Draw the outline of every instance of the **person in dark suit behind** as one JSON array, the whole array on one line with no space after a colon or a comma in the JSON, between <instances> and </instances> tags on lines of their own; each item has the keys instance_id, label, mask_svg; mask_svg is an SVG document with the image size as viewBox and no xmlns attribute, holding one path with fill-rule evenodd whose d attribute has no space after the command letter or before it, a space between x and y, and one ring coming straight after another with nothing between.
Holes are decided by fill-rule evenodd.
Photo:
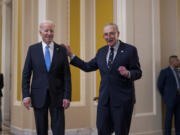
<instances>
[{"instance_id":1,"label":"person in dark suit behind","mask_svg":"<svg viewBox=\"0 0 180 135\"><path fill-rule=\"evenodd\" d=\"M165 135L171 135L172 121L173 114L175 117L175 129L176 135L180 135L180 78L177 73L177 70L179 66L179 60L177 56L175 55L173 55L169 57L169 66L166 68L161 70L158 79L157 86L161 95L166 106L165 126Z\"/></svg>"},{"instance_id":2,"label":"person in dark suit behind","mask_svg":"<svg viewBox=\"0 0 180 135\"><path fill-rule=\"evenodd\" d=\"M98 102L97 115L97 125L98 135L111 135L114 131L116 135L128 135L130 127L131 119L134 105L135 101L135 94L134 81L142 77L142 72L140 68L139 60L137 50L134 46L130 45L118 40L119 34L118 25L111 23L104 26L104 38L107 43L108 44L99 49L95 57L88 62L85 62L76 56L72 54L70 47L66 45L67 52L71 59L71 64L87 72L94 71L99 69L101 77L101 81L100 85Z\"/></svg>"},{"instance_id":3,"label":"person in dark suit behind","mask_svg":"<svg viewBox=\"0 0 180 135\"><path fill-rule=\"evenodd\" d=\"M1 102L2 98L3 94L2 95L2 90L4 86L3 74L1 72L0 75L0 131L2 131L2 107L1 109L2 105L2 100Z\"/></svg>"},{"instance_id":4,"label":"person in dark suit behind","mask_svg":"<svg viewBox=\"0 0 180 135\"><path fill-rule=\"evenodd\" d=\"M40 24L40 34L42 38L42 42L31 45L28 50L26 58L22 75L22 89L23 101L24 105L28 110L32 105L34 112L36 125L37 135L48 135L48 109L50 110L51 122L51 127L53 135L64 135L65 124L64 115L64 109L67 109L69 107L71 98L71 78L67 54L66 49L62 46L57 44L53 41L54 33L54 28L55 26L53 22L46 20ZM30 87L30 85L31 75L32 77L32 82Z\"/></svg>"}]
</instances>

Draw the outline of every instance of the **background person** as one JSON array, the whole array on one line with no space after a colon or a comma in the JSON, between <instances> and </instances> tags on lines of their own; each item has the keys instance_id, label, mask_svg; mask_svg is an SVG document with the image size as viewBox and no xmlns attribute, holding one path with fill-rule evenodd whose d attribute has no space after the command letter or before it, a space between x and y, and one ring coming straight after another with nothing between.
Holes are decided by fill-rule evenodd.
<instances>
[{"instance_id":1,"label":"background person","mask_svg":"<svg viewBox=\"0 0 180 135\"><path fill-rule=\"evenodd\" d=\"M180 62L177 56L175 55L173 55L169 57L169 66L166 68L161 70L158 78L158 82L157 85L160 93L162 97L166 107L165 126L165 130L164 134L167 135L171 135L172 123L173 114L175 117L175 129L176 135L180 135L180 77L178 73L177 74L177 70L179 66L179 62Z\"/></svg>"}]
</instances>

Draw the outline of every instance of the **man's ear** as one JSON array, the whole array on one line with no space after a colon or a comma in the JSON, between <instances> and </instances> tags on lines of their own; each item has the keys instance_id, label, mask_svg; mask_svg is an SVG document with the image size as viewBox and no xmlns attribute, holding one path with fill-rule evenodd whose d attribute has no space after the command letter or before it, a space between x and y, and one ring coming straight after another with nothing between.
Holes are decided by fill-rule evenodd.
<instances>
[{"instance_id":1,"label":"man's ear","mask_svg":"<svg viewBox=\"0 0 180 135\"><path fill-rule=\"evenodd\" d=\"M116 32L118 33L118 38L120 36L120 32Z\"/></svg>"}]
</instances>

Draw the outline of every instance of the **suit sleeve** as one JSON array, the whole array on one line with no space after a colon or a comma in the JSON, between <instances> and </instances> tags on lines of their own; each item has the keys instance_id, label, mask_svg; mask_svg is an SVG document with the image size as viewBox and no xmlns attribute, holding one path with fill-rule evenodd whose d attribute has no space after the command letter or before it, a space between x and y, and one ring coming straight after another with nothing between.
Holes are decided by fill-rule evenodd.
<instances>
[{"instance_id":1,"label":"suit sleeve","mask_svg":"<svg viewBox=\"0 0 180 135\"><path fill-rule=\"evenodd\" d=\"M132 56L130 58L130 64L129 69L130 75L130 79L133 81L141 78L142 74L142 72L140 66L139 59L138 55L137 50L135 47L134 50L132 52Z\"/></svg>"},{"instance_id":2,"label":"suit sleeve","mask_svg":"<svg viewBox=\"0 0 180 135\"><path fill-rule=\"evenodd\" d=\"M164 88L165 84L166 76L163 70L161 70L161 71L158 78L157 85L158 88L161 95L163 95Z\"/></svg>"},{"instance_id":3,"label":"suit sleeve","mask_svg":"<svg viewBox=\"0 0 180 135\"><path fill-rule=\"evenodd\" d=\"M76 56L71 60L71 64L77 67L86 72L89 72L94 71L98 69L97 61L97 57L96 59L97 55L96 54L96 57L92 59L88 62L86 62L82 60Z\"/></svg>"},{"instance_id":4,"label":"suit sleeve","mask_svg":"<svg viewBox=\"0 0 180 135\"><path fill-rule=\"evenodd\" d=\"M4 83L3 74L0 74L0 88L1 90L4 86Z\"/></svg>"},{"instance_id":5,"label":"suit sleeve","mask_svg":"<svg viewBox=\"0 0 180 135\"><path fill-rule=\"evenodd\" d=\"M25 61L25 62L22 74L22 94L23 98L28 97L30 97L30 82L32 71L31 55L31 51L30 47L29 47Z\"/></svg>"},{"instance_id":6,"label":"suit sleeve","mask_svg":"<svg viewBox=\"0 0 180 135\"><path fill-rule=\"evenodd\" d=\"M72 87L71 84L71 76L69 64L68 59L66 52L66 49L65 51L65 55L64 70L64 84L65 82L64 87L65 85L64 99L68 99L71 100Z\"/></svg>"}]
</instances>

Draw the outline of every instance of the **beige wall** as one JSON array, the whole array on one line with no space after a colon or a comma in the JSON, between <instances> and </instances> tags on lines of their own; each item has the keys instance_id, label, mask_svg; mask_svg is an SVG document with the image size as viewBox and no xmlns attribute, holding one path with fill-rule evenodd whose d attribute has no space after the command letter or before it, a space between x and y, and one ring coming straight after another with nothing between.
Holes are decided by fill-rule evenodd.
<instances>
[{"instance_id":1,"label":"beige wall","mask_svg":"<svg viewBox=\"0 0 180 135\"><path fill-rule=\"evenodd\" d=\"M136 93L137 101L134 110L134 115L131 128L132 133L141 134L156 135L154 134L160 135L162 134L161 127L161 111L160 100L159 95L156 88L156 80L160 67L159 60L160 62L160 16L159 9L160 11L159 4L159 0L153 1L155 0L137 0L135 1L127 0L127 10L126 14L127 20L126 26L127 28L126 34L127 32L127 42L135 45L138 49L141 66L143 73L141 80L136 81Z\"/></svg>"},{"instance_id":2,"label":"beige wall","mask_svg":"<svg viewBox=\"0 0 180 135\"><path fill-rule=\"evenodd\" d=\"M161 13L161 56L162 68L168 66L168 59L170 55L176 55L180 56L179 49L180 51L179 36L179 31L178 8L178 0L171 0L173 1L166 0L162 0L160 1L161 3L160 9Z\"/></svg>"},{"instance_id":3,"label":"beige wall","mask_svg":"<svg viewBox=\"0 0 180 135\"><path fill-rule=\"evenodd\" d=\"M13 1L12 6L13 15L12 22L12 43L13 41L12 48L12 65L14 65L12 68L12 84L12 89L11 98L12 96L11 103L11 124L12 130L17 128L24 129L33 129L35 128L33 116L33 111L31 110L29 111L25 110L21 103L17 97L18 91L20 92L21 90L21 86L17 87L18 84L16 80L21 78L21 74L17 74L17 70L18 68L22 72L24 61L26 55L27 49L29 45L34 43L37 42L38 36L38 21L37 14L38 16L37 9L37 5L38 5L36 0L32 0L30 1L24 1L23 0L21 4L17 3L21 1ZM22 11L21 18L17 17L18 15L18 10ZM21 58L18 57L18 53L21 53ZM21 66L17 65L18 61L20 61ZM18 43L17 39L22 39ZM19 26L18 23L19 23L23 24ZM19 7L18 6L22 5L23 6Z\"/></svg>"}]
</instances>

